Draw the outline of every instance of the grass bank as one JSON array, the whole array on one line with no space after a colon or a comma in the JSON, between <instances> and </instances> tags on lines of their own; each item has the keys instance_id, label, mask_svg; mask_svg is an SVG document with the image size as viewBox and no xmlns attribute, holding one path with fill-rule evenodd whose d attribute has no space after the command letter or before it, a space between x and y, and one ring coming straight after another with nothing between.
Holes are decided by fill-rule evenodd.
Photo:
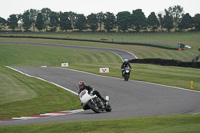
<instances>
[{"instance_id":1,"label":"grass bank","mask_svg":"<svg viewBox=\"0 0 200 133\"><path fill-rule=\"evenodd\" d=\"M198 133L200 130L200 115L176 115L172 116L157 116L151 117L131 118L123 119L101 120L84 121L70 122L66 122L46 123L34 124L26 125L12 126L8 126L0 127L0 132L21 133L50 133L55 132L64 133L68 132L73 133L100 133L104 132L109 133L174 133L172 132L179 133L184 133L188 132L193 133Z\"/></svg>"},{"instance_id":2,"label":"grass bank","mask_svg":"<svg viewBox=\"0 0 200 133\"><path fill-rule=\"evenodd\" d=\"M34 78L28 77L12 70L8 68L0 66L0 85L1 83L0 90L0 119L10 118L14 117L27 116L39 114L48 112L52 112L60 110L70 110L74 109L81 108L78 98L74 95L56 86L51 84Z\"/></svg>"},{"instance_id":3,"label":"grass bank","mask_svg":"<svg viewBox=\"0 0 200 133\"><path fill-rule=\"evenodd\" d=\"M145 58L157 58L170 59L174 59L184 61L188 61L188 62L192 61L195 57L199 55L200 53L197 49L199 46L197 43L195 46L196 48L182 51L174 50L170 50L159 48L145 46L133 45L128 45L112 44L108 44L97 42L87 42L73 41L57 40L39 39L34 39L16 38L0 38L0 41L19 42L25 42L44 43L56 44L67 45L79 46L92 47L107 48L111 48L118 49L128 51L134 54L138 57L142 59Z\"/></svg>"}]
</instances>

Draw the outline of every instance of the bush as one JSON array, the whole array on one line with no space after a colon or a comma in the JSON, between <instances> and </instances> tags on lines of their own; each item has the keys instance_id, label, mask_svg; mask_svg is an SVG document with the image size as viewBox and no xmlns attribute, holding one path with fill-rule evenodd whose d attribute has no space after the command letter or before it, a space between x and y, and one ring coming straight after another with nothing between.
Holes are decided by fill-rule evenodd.
<instances>
[{"instance_id":1,"label":"bush","mask_svg":"<svg viewBox=\"0 0 200 133\"><path fill-rule=\"evenodd\" d=\"M185 67L200 68L200 62L184 62L177 60L169 59L153 58L150 58L146 59L133 59L128 61L131 63L136 63L149 64L153 64L167 66L174 66Z\"/></svg>"}]
</instances>

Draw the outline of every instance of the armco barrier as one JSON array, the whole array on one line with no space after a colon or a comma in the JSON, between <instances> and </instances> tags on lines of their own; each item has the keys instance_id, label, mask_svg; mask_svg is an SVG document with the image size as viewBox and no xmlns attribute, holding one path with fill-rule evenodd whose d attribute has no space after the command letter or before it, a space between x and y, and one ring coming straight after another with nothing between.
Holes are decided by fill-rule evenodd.
<instances>
[{"instance_id":1,"label":"armco barrier","mask_svg":"<svg viewBox=\"0 0 200 133\"><path fill-rule=\"evenodd\" d=\"M171 59L173 60L168 59L154 58L149 58L147 59L133 59L128 61L131 63L136 63L149 64L153 64L167 66L174 66L185 67L200 68L200 62L184 62L177 60L175 60Z\"/></svg>"}]
</instances>

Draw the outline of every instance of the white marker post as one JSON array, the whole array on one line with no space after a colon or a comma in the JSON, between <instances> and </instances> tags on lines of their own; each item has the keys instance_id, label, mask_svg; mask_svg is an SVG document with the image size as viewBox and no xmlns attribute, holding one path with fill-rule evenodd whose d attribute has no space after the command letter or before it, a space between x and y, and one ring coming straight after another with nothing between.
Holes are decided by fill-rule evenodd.
<instances>
[{"instance_id":1,"label":"white marker post","mask_svg":"<svg viewBox=\"0 0 200 133\"><path fill-rule=\"evenodd\" d=\"M100 73L109 73L109 68L99 68Z\"/></svg>"}]
</instances>

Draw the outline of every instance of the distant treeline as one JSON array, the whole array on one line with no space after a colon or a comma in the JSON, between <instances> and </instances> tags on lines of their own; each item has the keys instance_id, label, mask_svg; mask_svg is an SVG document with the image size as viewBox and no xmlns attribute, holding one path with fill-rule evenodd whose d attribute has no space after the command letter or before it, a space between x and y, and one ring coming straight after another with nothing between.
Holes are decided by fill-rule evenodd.
<instances>
[{"instance_id":1,"label":"distant treeline","mask_svg":"<svg viewBox=\"0 0 200 133\"><path fill-rule=\"evenodd\" d=\"M10 15L8 19L0 18L0 31L9 31L9 29L13 31L44 31L49 32L62 31L66 32L67 31L81 31L104 32L139 32L143 31L158 32L169 31L167 32L174 31L185 31L187 30L200 31L200 14L196 14L193 18L189 13L184 13L183 7L177 5L164 10L164 12L156 15L155 12L151 12L147 18L141 9L137 9L132 11L132 13L126 11L120 12L115 15L113 13L109 12L104 13L100 12L96 14L92 13L86 17L84 14L79 14L72 12L55 12L48 8L44 8L40 10L31 9L26 11L22 14L14 14Z\"/></svg>"}]
</instances>

